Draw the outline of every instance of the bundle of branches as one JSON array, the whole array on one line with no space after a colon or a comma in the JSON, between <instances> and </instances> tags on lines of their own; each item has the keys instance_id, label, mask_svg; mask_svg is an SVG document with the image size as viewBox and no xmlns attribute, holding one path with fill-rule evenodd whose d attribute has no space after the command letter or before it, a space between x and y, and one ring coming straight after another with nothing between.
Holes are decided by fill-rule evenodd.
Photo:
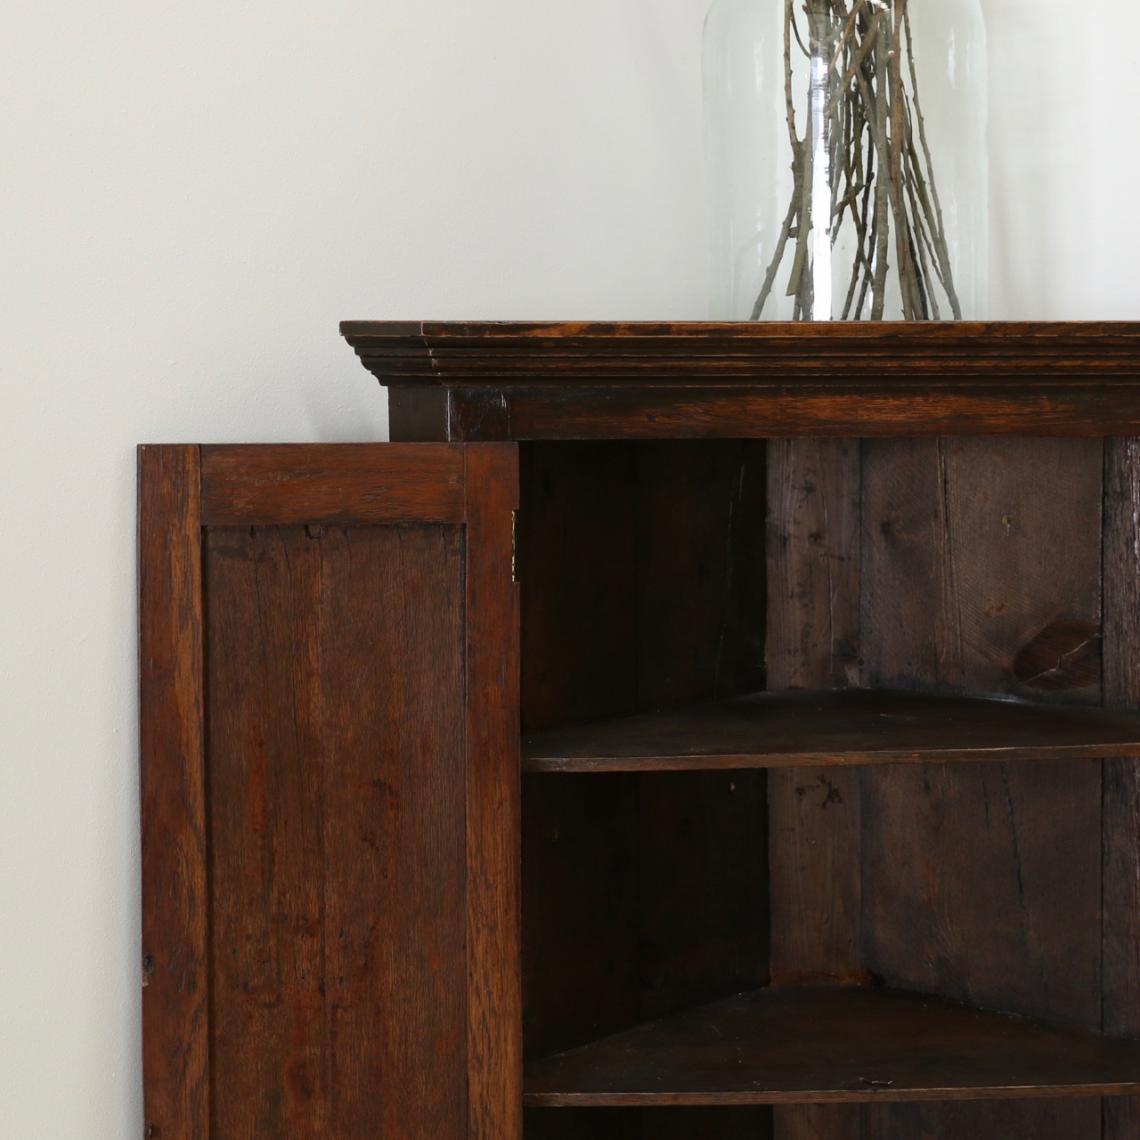
<instances>
[{"instance_id":1,"label":"bundle of branches","mask_svg":"<svg viewBox=\"0 0 1140 1140\"><path fill-rule=\"evenodd\" d=\"M846 223L852 226L855 250L841 318L861 320L868 303L871 320L883 319L892 245L903 317L910 320L939 319L947 308L956 320L961 317L927 133L919 99L908 0L805 0L802 11L807 26L801 30L794 0L784 0L784 65L787 126L792 150L793 190L784 222L751 317L759 321L789 256L791 263L786 295L794 298L794 320L832 317L816 294L820 270L830 279L831 254ZM806 120L801 138L794 99L794 63L800 54L808 59L809 91Z\"/></svg>"}]
</instances>

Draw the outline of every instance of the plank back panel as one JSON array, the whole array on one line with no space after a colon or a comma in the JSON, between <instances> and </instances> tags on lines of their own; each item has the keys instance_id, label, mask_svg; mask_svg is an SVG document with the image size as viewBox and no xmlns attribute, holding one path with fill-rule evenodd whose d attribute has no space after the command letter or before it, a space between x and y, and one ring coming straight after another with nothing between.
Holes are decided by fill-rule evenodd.
<instances>
[{"instance_id":1,"label":"plank back panel","mask_svg":"<svg viewBox=\"0 0 1140 1140\"><path fill-rule=\"evenodd\" d=\"M910 684L1089 702L1099 701L1101 446L1098 442L943 440L864 444L862 642L867 685ZM866 770L862 782L863 839L862 940L868 968L890 983L957 997L985 1006L1047 1016L1095 1027L1100 1021L1100 767L1095 761ZM1100 1135L1099 1101L1048 1105L881 1108L875 1114L873 1134L882 1140L911 1140L920 1135L969 1135L985 1140L1021 1135L1053 1140Z\"/></svg>"},{"instance_id":2,"label":"plank back panel","mask_svg":"<svg viewBox=\"0 0 1140 1140\"><path fill-rule=\"evenodd\" d=\"M858 678L861 486L859 443L852 440L771 441L768 450L767 575L767 679L769 690L843 688ZM768 774L771 898L771 970L774 984L853 982L864 976L859 924L861 905L861 827L860 770L806 769L775 770ZM859 1106L779 1106L773 1111L776 1140L858 1140L865 1114Z\"/></svg>"},{"instance_id":3,"label":"plank back panel","mask_svg":"<svg viewBox=\"0 0 1140 1140\"><path fill-rule=\"evenodd\" d=\"M1107 1032L1140 1035L1140 758L1105 761L1103 787L1103 1027ZM1104 587L1104 703L1125 708L1140 707L1140 439L1130 438L1105 441ZM1104 1104L1104 1140L1127 1140L1140 1135L1140 1099L1107 1099Z\"/></svg>"}]
</instances>

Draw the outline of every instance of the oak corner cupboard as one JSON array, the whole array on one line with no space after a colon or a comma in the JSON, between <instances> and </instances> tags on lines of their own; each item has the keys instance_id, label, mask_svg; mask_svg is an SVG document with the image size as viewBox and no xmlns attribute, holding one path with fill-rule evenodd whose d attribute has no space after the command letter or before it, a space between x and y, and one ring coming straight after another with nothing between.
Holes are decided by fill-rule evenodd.
<instances>
[{"instance_id":1,"label":"oak corner cupboard","mask_svg":"<svg viewBox=\"0 0 1140 1140\"><path fill-rule=\"evenodd\" d=\"M389 392L392 444L141 447L139 452L144 1074L147 1135L166 1140L1024 1140L1136 1140L1140 1124L1140 324L635 325L346 322L342 333Z\"/></svg>"}]
</instances>

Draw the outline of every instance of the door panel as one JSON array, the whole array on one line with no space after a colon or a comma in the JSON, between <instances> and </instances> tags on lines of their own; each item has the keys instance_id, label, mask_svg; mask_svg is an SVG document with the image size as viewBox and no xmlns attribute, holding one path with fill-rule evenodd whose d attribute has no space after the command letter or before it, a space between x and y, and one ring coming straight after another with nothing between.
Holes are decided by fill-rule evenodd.
<instances>
[{"instance_id":1,"label":"door panel","mask_svg":"<svg viewBox=\"0 0 1140 1140\"><path fill-rule=\"evenodd\" d=\"M511 579L511 515L518 491L513 446L368 445L339 447L147 448L140 452L143 670L144 876L144 937L149 976L144 1002L147 1120L154 1136L221 1140L249 1137L515 1138L521 1133L518 949L518 799L517 590ZM167 924L170 910L185 911L184 881L200 884L190 920ZM170 552L195 569L178 589ZM173 702L171 676L200 699ZM178 494L163 490L173 470L183 473ZM157 633L158 626L188 630L181 641Z\"/></svg>"}]
</instances>

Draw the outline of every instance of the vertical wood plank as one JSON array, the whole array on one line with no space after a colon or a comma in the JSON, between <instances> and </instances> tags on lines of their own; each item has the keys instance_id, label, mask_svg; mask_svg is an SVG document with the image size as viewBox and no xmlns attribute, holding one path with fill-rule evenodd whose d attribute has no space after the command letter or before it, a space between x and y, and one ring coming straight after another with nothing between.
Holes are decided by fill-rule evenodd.
<instances>
[{"instance_id":1,"label":"vertical wood plank","mask_svg":"<svg viewBox=\"0 0 1140 1140\"><path fill-rule=\"evenodd\" d=\"M209 824L211 832L213 1061L227 1075L216 1091L214 1126L219 1135L291 1133L307 1140L329 1124L329 1092L322 1057L326 1025L318 993L323 981L325 866L321 745L319 612L322 551L301 529L209 529L206 539L206 581L208 593L207 679L210 695L209 740Z\"/></svg>"},{"instance_id":2,"label":"vertical wood plank","mask_svg":"<svg viewBox=\"0 0 1140 1140\"><path fill-rule=\"evenodd\" d=\"M859 529L860 483L858 444L853 441L773 441L769 448L768 578L768 687L772 690L845 687L858 677L859 654ZM859 860L860 812L857 770L793 770L769 772L772 882L772 968L775 983L855 977L862 971L859 938Z\"/></svg>"},{"instance_id":3,"label":"vertical wood plank","mask_svg":"<svg viewBox=\"0 0 1140 1140\"><path fill-rule=\"evenodd\" d=\"M1036 440L871 442L864 446L863 649L867 684L927 686L1093 702L1099 699L1101 445L1096 441ZM863 944L869 967L889 983L942 993L988 1006L1097 1025L1100 1015L1100 767L1091 763L869 769L863 772ZM873 1118L876 1140L914 1140L915 1135L971 1135L980 1140L1002 1140L1012 1134L1055 1140L1100 1135L1099 1102L1078 1101L1055 1104L879 1107Z\"/></svg>"},{"instance_id":4,"label":"vertical wood plank","mask_svg":"<svg viewBox=\"0 0 1140 1140\"><path fill-rule=\"evenodd\" d=\"M466 448L467 528L466 789L468 1000L467 1078L470 1140L520 1140L522 1133L522 1021L520 929L521 859L519 644L519 588L512 578L514 512L518 506L518 451L514 444Z\"/></svg>"},{"instance_id":5,"label":"vertical wood plank","mask_svg":"<svg viewBox=\"0 0 1140 1140\"><path fill-rule=\"evenodd\" d=\"M210 857L213 893L213 1062L226 1079L216 1087L215 1116L219 1134L292 1137L464 1136L468 1129L464 796L464 604L461 530L455 526L217 529L207 539Z\"/></svg>"},{"instance_id":6,"label":"vertical wood plank","mask_svg":"<svg viewBox=\"0 0 1140 1140\"><path fill-rule=\"evenodd\" d=\"M858 441L771 441L768 446L768 563L767 666L769 690L844 687L857 680L859 663L860 462ZM768 773L771 883L771 964L773 984L858 980L863 973L859 931L860 903L860 776L856 769L792 769ZM863 1110L852 1106L776 1107L774 1117L777 1140L854 1140L861 1134Z\"/></svg>"},{"instance_id":7,"label":"vertical wood plank","mask_svg":"<svg viewBox=\"0 0 1140 1140\"><path fill-rule=\"evenodd\" d=\"M521 492L519 568L522 596L523 730L528 732L627 712L636 706L637 681L635 580L636 568L636 451L611 443L524 445L520 450Z\"/></svg>"},{"instance_id":8,"label":"vertical wood plank","mask_svg":"<svg viewBox=\"0 0 1140 1140\"><path fill-rule=\"evenodd\" d=\"M766 568L763 527L767 462L763 441L642 442L631 447L636 465L636 497L630 508L635 538L635 594L630 600L636 620L635 636L637 684L636 710L648 710L709 697L721 697L763 689L765 660Z\"/></svg>"},{"instance_id":9,"label":"vertical wood plank","mask_svg":"<svg viewBox=\"0 0 1140 1140\"><path fill-rule=\"evenodd\" d=\"M320 549L321 799L308 807L323 814L324 961L315 965L328 1018L322 1059L328 1076L331 1131L312 1133L362 1140L376 1135L464 1135L467 1097L463 1032L466 1020L463 821L463 649L466 615L463 593L462 537L456 527L415 526L309 530L304 539Z\"/></svg>"},{"instance_id":10,"label":"vertical wood plank","mask_svg":"<svg viewBox=\"0 0 1140 1140\"><path fill-rule=\"evenodd\" d=\"M636 898L639 999L638 1020L651 1020L725 996L763 986L768 982L768 878L764 859L765 785L753 772L669 772L636 776L636 812L632 827L641 866Z\"/></svg>"},{"instance_id":11,"label":"vertical wood plank","mask_svg":"<svg viewBox=\"0 0 1140 1140\"><path fill-rule=\"evenodd\" d=\"M174 1140L206 1140L211 1136L208 1034L208 898L204 748L203 647L199 453L193 446L146 446L138 452L139 504L140 736L142 849L143 1054L145 1115L147 1134Z\"/></svg>"},{"instance_id":12,"label":"vertical wood plank","mask_svg":"<svg viewBox=\"0 0 1140 1140\"><path fill-rule=\"evenodd\" d=\"M1140 759L1105 761L1103 776L1103 1026L1106 1032L1140 1036L1140 763ZM1140 705L1140 438L1108 439L1105 452L1104 586L1104 697L1106 705L1134 708ZM1131 1140L1140 1135L1140 1099L1115 1097L1104 1101L1104 1140Z\"/></svg>"}]
</instances>

